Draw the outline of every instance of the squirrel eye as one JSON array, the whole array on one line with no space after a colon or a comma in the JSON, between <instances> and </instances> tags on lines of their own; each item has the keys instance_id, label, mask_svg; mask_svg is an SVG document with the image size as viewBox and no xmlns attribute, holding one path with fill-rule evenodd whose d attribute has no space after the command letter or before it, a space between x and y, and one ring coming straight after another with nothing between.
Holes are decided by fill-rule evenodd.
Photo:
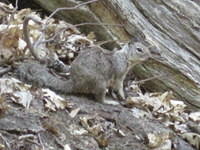
<instances>
[{"instance_id":1,"label":"squirrel eye","mask_svg":"<svg viewBox=\"0 0 200 150\"><path fill-rule=\"evenodd\" d=\"M138 52L142 53L144 51L140 48L136 48Z\"/></svg>"}]
</instances>

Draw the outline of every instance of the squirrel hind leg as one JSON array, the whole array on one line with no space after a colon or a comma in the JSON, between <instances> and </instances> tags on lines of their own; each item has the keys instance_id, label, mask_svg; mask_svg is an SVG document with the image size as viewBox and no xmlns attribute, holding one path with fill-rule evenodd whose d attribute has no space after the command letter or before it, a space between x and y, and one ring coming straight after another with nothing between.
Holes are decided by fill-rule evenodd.
<instances>
[{"instance_id":1,"label":"squirrel hind leg","mask_svg":"<svg viewBox=\"0 0 200 150\"><path fill-rule=\"evenodd\" d=\"M102 91L97 92L93 95L95 96L95 100L99 102L104 102L106 93L106 90L104 90Z\"/></svg>"},{"instance_id":2,"label":"squirrel hind leg","mask_svg":"<svg viewBox=\"0 0 200 150\"><path fill-rule=\"evenodd\" d=\"M106 92L106 83L100 82L102 83L97 83L96 86L93 91L95 91L93 93L96 101L101 102L103 102L105 100Z\"/></svg>"}]
</instances>

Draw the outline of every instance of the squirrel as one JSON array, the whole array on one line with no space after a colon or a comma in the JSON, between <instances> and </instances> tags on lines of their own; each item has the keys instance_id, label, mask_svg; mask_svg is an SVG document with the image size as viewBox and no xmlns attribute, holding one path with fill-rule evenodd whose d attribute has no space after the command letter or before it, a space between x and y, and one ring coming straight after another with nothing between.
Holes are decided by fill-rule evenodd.
<instances>
[{"instance_id":1,"label":"squirrel","mask_svg":"<svg viewBox=\"0 0 200 150\"><path fill-rule=\"evenodd\" d=\"M96 101L103 102L106 94L107 88L111 89L111 94L115 93L120 99L125 99L125 96L123 88L123 82L127 74L132 67L145 61L150 58L152 58L156 55L159 54L149 48L138 38L135 38L126 44L119 50L113 52L96 46L85 48L87 49L82 50L72 63L70 70L70 79L66 80L61 79L49 73L48 69L45 66L38 63L24 63L18 67L16 72L19 78L19 79L31 82L39 86L46 87L64 94L89 94L93 95ZM28 37L27 35L24 37ZM27 42L30 43L30 41Z\"/></svg>"}]
</instances>

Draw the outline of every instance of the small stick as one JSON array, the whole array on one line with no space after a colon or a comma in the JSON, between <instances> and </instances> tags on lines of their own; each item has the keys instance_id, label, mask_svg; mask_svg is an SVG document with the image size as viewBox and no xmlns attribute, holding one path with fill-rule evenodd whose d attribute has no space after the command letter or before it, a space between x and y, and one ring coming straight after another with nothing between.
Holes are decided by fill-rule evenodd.
<instances>
[{"instance_id":1,"label":"small stick","mask_svg":"<svg viewBox=\"0 0 200 150\"><path fill-rule=\"evenodd\" d=\"M45 147L43 142L42 141L40 133L38 135L39 143L41 144L42 148L42 150L45 150Z\"/></svg>"},{"instance_id":2,"label":"small stick","mask_svg":"<svg viewBox=\"0 0 200 150\"><path fill-rule=\"evenodd\" d=\"M8 149L11 150L11 148L10 144L6 139L6 137L5 139L1 133L0 134L1 139L5 142L5 143Z\"/></svg>"},{"instance_id":3,"label":"small stick","mask_svg":"<svg viewBox=\"0 0 200 150\"><path fill-rule=\"evenodd\" d=\"M113 26L122 27L125 25L119 24L114 24L104 23L100 23L96 22L98 23L94 22L95 23L91 22L84 22L86 23L82 23L74 25L73 26L75 27L87 25L93 25L97 26L95 25L100 26Z\"/></svg>"},{"instance_id":4,"label":"small stick","mask_svg":"<svg viewBox=\"0 0 200 150\"><path fill-rule=\"evenodd\" d=\"M23 28L24 38L27 44L28 48L29 48L32 55L39 61L41 61L41 60L38 55L34 48L33 44L31 42L29 37L28 26L29 21L31 20L38 24L41 24L42 22L31 16L27 16L29 17L26 17L23 23Z\"/></svg>"},{"instance_id":5,"label":"small stick","mask_svg":"<svg viewBox=\"0 0 200 150\"><path fill-rule=\"evenodd\" d=\"M104 44L116 42L119 40L107 40L105 41L98 41L97 44L99 46L106 45Z\"/></svg>"},{"instance_id":6,"label":"small stick","mask_svg":"<svg viewBox=\"0 0 200 150\"><path fill-rule=\"evenodd\" d=\"M22 140L28 138L32 138L32 139L36 137L35 135L31 134L25 134L27 135L22 135L17 138L20 140Z\"/></svg>"},{"instance_id":7,"label":"small stick","mask_svg":"<svg viewBox=\"0 0 200 150\"><path fill-rule=\"evenodd\" d=\"M9 14L11 14L15 13L18 8L18 0L16 0L15 4L15 8L13 10L9 10L9 9L2 6L0 6L0 9L5 12Z\"/></svg>"},{"instance_id":8,"label":"small stick","mask_svg":"<svg viewBox=\"0 0 200 150\"><path fill-rule=\"evenodd\" d=\"M103 23L99 23L93 22L95 23L89 22L84 22L86 23L82 23L73 25L70 26L73 27L77 27L86 25L101 26L113 26L122 27L125 25L119 24L115 24ZM48 39L43 41L40 41L36 44L38 45L44 43L50 42L54 40L57 36L69 28L71 27L69 27L62 29L61 31L56 33L55 35ZM107 44L105 43L109 42L114 42L117 40L110 40L108 41L104 41L106 42L99 45Z\"/></svg>"},{"instance_id":9,"label":"small stick","mask_svg":"<svg viewBox=\"0 0 200 150\"><path fill-rule=\"evenodd\" d=\"M10 70L11 72L12 67L7 67L7 68L0 70L0 76L1 76L9 72Z\"/></svg>"},{"instance_id":10,"label":"small stick","mask_svg":"<svg viewBox=\"0 0 200 150\"><path fill-rule=\"evenodd\" d=\"M74 10L85 5L93 3L99 1L97 0L89 0L91 1L84 2L79 4L72 7L68 7L58 8L53 12L52 12L48 18L47 17L46 24L50 19L51 18L57 13L57 12L65 10Z\"/></svg>"},{"instance_id":11,"label":"small stick","mask_svg":"<svg viewBox=\"0 0 200 150\"><path fill-rule=\"evenodd\" d=\"M149 78L137 81L134 81L134 84L143 84L148 81L150 81L156 79L157 79L168 76L169 75L157 75L159 76L154 76Z\"/></svg>"}]
</instances>

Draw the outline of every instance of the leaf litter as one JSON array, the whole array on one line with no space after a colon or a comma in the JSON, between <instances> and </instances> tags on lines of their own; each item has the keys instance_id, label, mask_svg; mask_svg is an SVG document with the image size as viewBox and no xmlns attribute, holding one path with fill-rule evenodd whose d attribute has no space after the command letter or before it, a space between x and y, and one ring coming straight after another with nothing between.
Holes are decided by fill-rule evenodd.
<instances>
[{"instance_id":1,"label":"leaf litter","mask_svg":"<svg viewBox=\"0 0 200 150\"><path fill-rule=\"evenodd\" d=\"M21 106L19 110L14 110L19 113L20 109L25 108L30 114L35 102L40 103L42 100L43 113L46 115L39 117L42 119L46 117L55 122L55 126L50 120L45 126L37 127L40 125L36 123L34 132L40 131L43 128L59 137L62 128L65 129L62 133L66 132L72 136L77 138L81 136L83 140L79 138L81 145L76 145L73 140L69 140L70 144L62 139L59 139L59 143L65 150L69 150L73 147L85 146L85 148L92 149L96 146L107 149L112 142L112 138L121 141L123 138L128 144L129 133L133 131L132 127L127 125L123 126L119 119L114 116L123 110L127 110L121 114L129 116L130 111L133 118L140 119L146 119L155 120L161 122L164 127L169 128L197 149L199 149L200 137L200 133L196 132L199 128L200 112L192 112L187 110L187 105L182 101L176 99L171 91L167 91L164 93L147 93L143 94L138 86L133 84L129 86L133 93L137 90L137 96L129 96L123 104L122 108L119 103L108 103L105 107L112 107L107 110L105 108L101 108L103 104L95 104L98 108L94 107L94 102L85 102L82 106L81 103L76 104L77 100L73 101L73 98L65 98L48 89L40 88L34 89L31 85L23 83L17 79L10 76L0 77L0 114L7 112L12 108L10 103L13 102ZM21 58L30 58L31 55L23 38L22 26L24 17L28 15L33 15L43 22L45 22L47 18L42 19L39 14L36 13L29 9L23 9L13 14L8 14L0 9L0 16L3 20L0 25L0 65L4 66L5 65L20 63ZM66 63L70 64L78 54L82 48L93 45L95 40L95 34L92 32L85 36L79 32L79 30L72 25L63 21L58 21L51 18L48 26L45 32L45 39L49 39L49 42L44 46L59 55L57 56ZM169 131L162 130L158 131L148 129L151 131L144 131L146 134L135 132L135 139L146 141L146 146L155 150L171 150L175 144L172 137L175 136ZM40 26L30 21L30 36L33 43L42 33ZM57 121L54 117L59 117L57 113L61 112L60 117L66 118L71 122L67 129L61 122L63 121ZM3 129L26 133L30 130L27 125L20 130L8 127ZM38 141L35 145L42 145L49 148L52 147L44 144L40 139L40 135L37 135ZM0 143L0 149L5 149L6 145L5 138L4 142ZM14 8L10 5L6 5L0 2L0 6L12 9ZM26 135L22 144L27 144ZM41 51L41 55L45 55L45 51ZM11 133L2 133L5 135L7 134L11 137ZM58 130L58 126L62 126L60 130ZM41 146L34 146L35 149ZM1 114L0 116L0 125L1 123ZM109 109L113 110L109 113ZM43 138L46 134L42 134ZM152 126L152 129L157 128ZM54 116L53 119L50 115Z\"/></svg>"}]
</instances>

